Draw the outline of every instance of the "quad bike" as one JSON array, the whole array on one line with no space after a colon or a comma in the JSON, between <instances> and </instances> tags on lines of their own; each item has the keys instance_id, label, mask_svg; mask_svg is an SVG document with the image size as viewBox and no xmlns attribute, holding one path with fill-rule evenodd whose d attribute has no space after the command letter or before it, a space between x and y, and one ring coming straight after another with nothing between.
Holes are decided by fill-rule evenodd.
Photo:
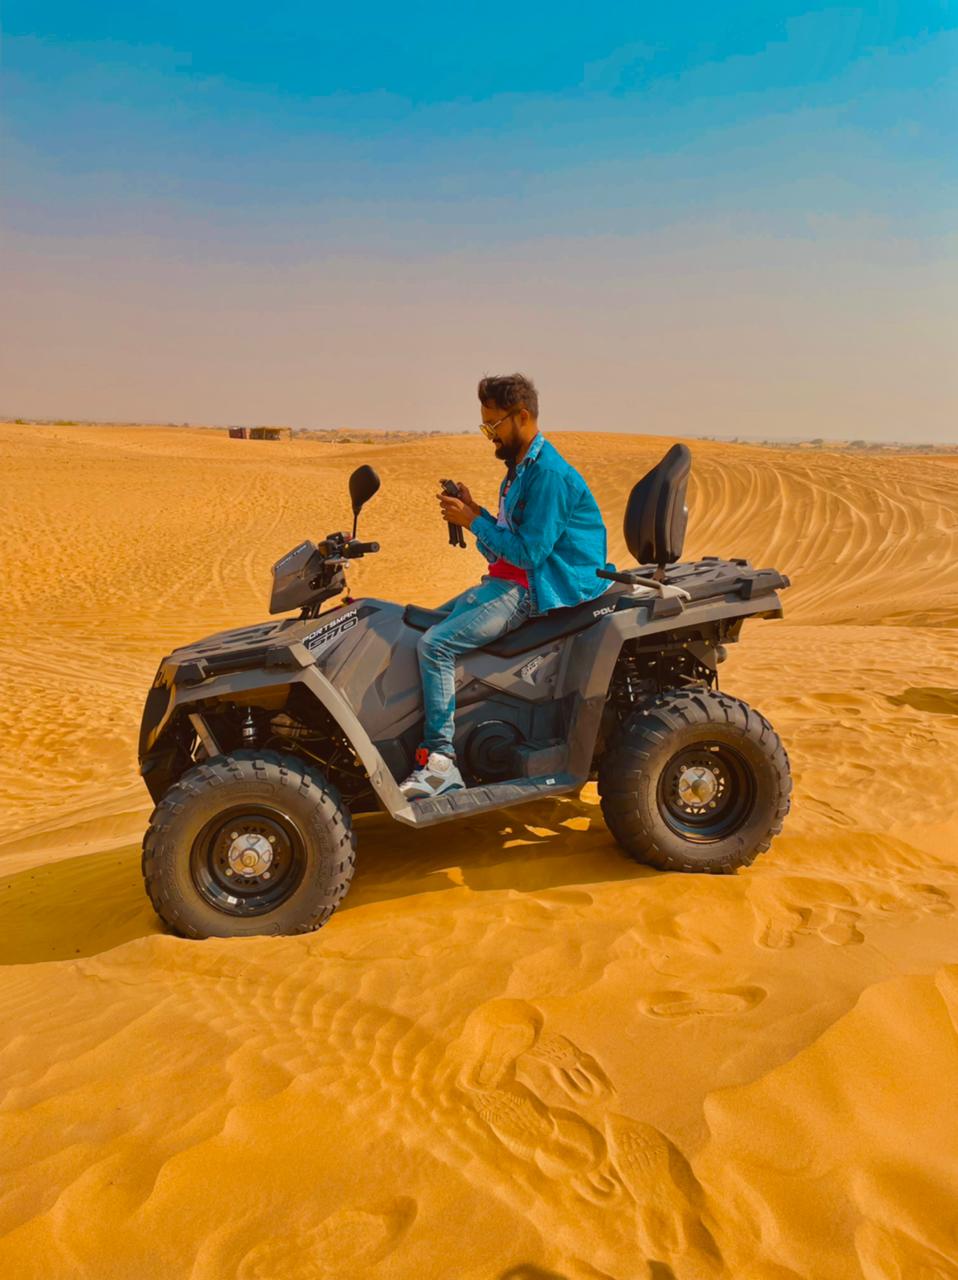
<instances>
[{"instance_id":1,"label":"quad bike","mask_svg":"<svg viewBox=\"0 0 958 1280\"><path fill-rule=\"evenodd\" d=\"M300 613L200 640L163 658L145 702L139 744L140 770L156 806L143 842L142 868L152 905L170 928L187 937L302 933L324 925L348 890L356 858L352 814L383 810L402 823L420 828L568 792L596 778L605 823L628 856L662 870L727 873L749 864L782 828L792 790L787 755L771 724L747 704L718 690L718 668L747 618L781 618L777 592L790 584L779 572L713 556L680 564L688 512L684 502L692 455L678 444L632 490L625 513L625 541L639 568L596 572L610 584L595 600L539 616L461 659L457 668L455 745L466 788L411 802L399 790L421 736L423 712L416 643L442 612L370 598L344 599L321 612L323 603L344 593L347 562L380 550L356 539L356 518L380 484L371 467L360 467L350 478L354 531L302 543L274 564L270 613Z\"/></svg>"}]
</instances>

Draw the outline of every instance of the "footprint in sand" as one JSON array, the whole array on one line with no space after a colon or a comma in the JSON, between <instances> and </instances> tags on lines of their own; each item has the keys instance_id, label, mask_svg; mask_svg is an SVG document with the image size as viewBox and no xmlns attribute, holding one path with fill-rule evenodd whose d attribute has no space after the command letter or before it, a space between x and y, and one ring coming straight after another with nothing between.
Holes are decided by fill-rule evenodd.
<instances>
[{"instance_id":1,"label":"footprint in sand","mask_svg":"<svg viewBox=\"0 0 958 1280\"><path fill-rule=\"evenodd\" d=\"M760 945L772 949L784 949L792 946L797 936L807 936L816 935L832 945L856 945L864 942L864 933L858 928L859 912L845 908L839 909L817 906L812 908L798 908L767 919L758 939Z\"/></svg>"},{"instance_id":2,"label":"footprint in sand","mask_svg":"<svg viewBox=\"0 0 958 1280\"><path fill-rule=\"evenodd\" d=\"M721 1256L711 1235L701 1219L702 1199L701 1189L688 1163L676 1147L655 1127L622 1115L610 1114L607 1118L607 1138L612 1163L636 1204L636 1227L640 1245L646 1256L675 1261L679 1275L703 1279L717 1275L721 1268Z\"/></svg>"},{"instance_id":3,"label":"footprint in sand","mask_svg":"<svg viewBox=\"0 0 958 1280\"><path fill-rule=\"evenodd\" d=\"M818 934L825 941L835 945L856 945L864 942L864 935L858 927L857 922L859 917L857 912L845 909L839 909L832 912L832 918L818 928Z\"/></svg>"},{"instance_id":4,"label":"footprint in sand","mask_svg":"<svg viewBox=\"0 0 958 1280\"><path fill-rule=\"evenodd\" d=\"M590 1173L600 1165L605 1153L605 1144L601 1134L578 1114L561 1108L549 1108L525 1086L517 1084L505 1089L473 1095L472 1103L477 1112L496 1133L505 1146L515 1154L532 1161L551 1177L566 1178L573 1172Z\"/></svg>"},{"instance_id":5,"label":"footprint in sand","mask_svg":"<svg viewBox=\"0 0 958 1280\"><path fill-rule=\"evenodd\" d=\"M491 1090L514 1077L516 1059L532 1047L538 1038L543 1024L542 1014L533 1005L521 1000L503 998L489 1001L472 1011L454 1050L462 1065L459 1076L460 1086L472 1090Z\"/></svg>"},{"instance_id":6,"label":"footprint in sand","mask_svg":"<svg viewBox=\"0 0 958 1280\"><path fill-rule=\"evenodd\" d=\"M856 909L817 899L801 906L793 901L751 899L757 922L756 942L767 948L780 949L791 947L799 936L817 936L830 944L842 946L861 944L866 939L861 927L862 915L888 918L897 917L902 923L916 919L922 914L949 915L955 909L947 892L935 885L924 883L893 883L877 889L866 885L860 887L858 900L845 891L846 899L853 901ZM802 893L800 885L795 891Z\"/></svg>"},{"instance_id":7,"label":"footprint in sand","mask_svg":"<svg viewBox=\"0 0 958 1280\"><path fill-rule=\"evenodd\" d=\"M953 913L954 907L947 892L935 885L924 883L900 883L884 889L869 904L882 914L900 914L912 917L922 913L945 915Z\"/></svg>"},{"instance_id":8,"label":"footprint in sand","mask_svg":"<svg viewBox=\"0 0 958 1280\"><path fill-rule=\"evenodd\" d=\"M271 1237L257 1244L243 1259L238 1269L238 1280L275 1280L279 1275L285 1280L353 1280L394 1250L416 1217L417 1202L409 1197L400 1197L375 1208L337 1210L312 1230Z\"/></svg>"},{"instance_id":9,"label":"footprint in sand","mask_svg":"<svg viewBox=\"0 0 958 1280\"><path fill-rule=\"evenodd\" d=\"M755 937L758 945L771 949L784 949L793 946L797 937L815 935L834 945L855 945L864 942L864 935L859 928L860 912L852 908L815 900L803 905L774 898L764 901L755 894L751 903L756 919L757 928ZM846 900L853 900L847 893Z\"/></svg>"},{"instance_id":10,"label":"footprint in sand","mask_svg":"<svg viewBox=\"0 0 958 1280\"><path fill-rule=\"evenodd\" d=\"M798 908L790 909L783 908L772 915L762 915L757 910L759 928L756 940L762 946L769 949L785 949L792 946L797 935L808 932L808 924L811 914L810 910Z\"/></svg>"},{"instance_id":11,"label":"footprint in sand","mask_svg":"<svg viewBox=\"0 0 958 1280\"><path fill-rule=\"evenodd\" d=\"M611 1082L597 1060L577 1047L572 1041L558 1034L544 1033L528 1052L527 1057L544 1064L553 1082L572 1098L581 1101L597 1099L614 1091Z\"/></svg>"},{"instance_id":12,"label":"footprint in sand","mask_svg":"<svg viewBox=\"0 0 958 1280\"><path fill-rule=\"evenodd\" d=\"M556 1085L577 1101L591 1102L611 1092L612 1085L599 1063L564 1036L543 1031L543 1015L532 1003L503 997L480 1006L469 1015L459 1040L450 1048L451 1059L458 1064L457 1086L467 1094L471 1107L510 1153L538 1169L539 1173L570 1185L578 1194L597 1204L621 1195L621 1184L607 1169L605 1142L600 1132L582 1116L549 1100L550 1087Z\"/></svg>"},{"instance_id":13,"label":"footprint in sand","mask_svg":"<svg viewBox=\"0 0 958 1280\"><path fill-rule=\"evenodd\" d=\"M540 1068L549 1081L574 1100L587 1102L613 1092L612 1083L599 1062L564 1036L543 1030L543 1016L535 1006L526 1001L503 998L490 1001L474 1010L467 1020L454 1052L461 1063L459 1082L462 1087L474 1090L492 1090L515 1078L517 1061L523 1058L523 1069L535 1079L540 1078Z\"/></svg>"},{"instance_id":14,"label":"footprint in sand","mask_svg":"<svg viewBox=\"0 0 958 1280\"><path fill-rule=\"evenodd\" d=\"M738 1014L752 1009L765 998L767 992L759 986L744 986L720 990L680 991L662 991L653 993L639 1001L639 1009L649 1017L678 1020L696 1016Z\"/></svg>"}]
</instances>

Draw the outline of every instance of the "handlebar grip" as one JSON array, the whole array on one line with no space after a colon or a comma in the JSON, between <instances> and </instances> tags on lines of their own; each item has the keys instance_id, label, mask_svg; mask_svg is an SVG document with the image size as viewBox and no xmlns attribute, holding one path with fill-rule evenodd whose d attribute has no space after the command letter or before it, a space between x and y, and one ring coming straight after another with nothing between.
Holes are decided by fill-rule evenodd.
<instances>
[{"instance_id":1,"label":"handlebar grip","mask_svg":"<svg viewBox=\"0 0 958 1280\"><path fill-rule=\"evenodd\" d=\"M378 552L381 545L377 542L361 542L353 541L350 545L354 555L358 556Z\"/></svg>"}]
</instances>

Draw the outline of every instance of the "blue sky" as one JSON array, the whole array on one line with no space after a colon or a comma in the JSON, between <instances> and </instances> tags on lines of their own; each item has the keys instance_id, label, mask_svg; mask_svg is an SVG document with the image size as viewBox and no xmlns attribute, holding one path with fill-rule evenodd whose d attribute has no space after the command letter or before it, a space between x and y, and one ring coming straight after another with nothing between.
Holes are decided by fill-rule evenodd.
<instances>
[{"instance_id":1,"label":"blue sky","mask_svg":"<svg viewBox=\"0 0 958 1280\"><path fill-rule=\"evenodd\" d=\"M529 367L557 426L754 434L901 437L908 430L930 440L954 436L954 241L958 20L954 3L801 6L781 3L388 5L52 4L7 0L3 13L3 248L15 305L5 310L3 413L200 421L289 421L304 425L449 425L470 419L475 378L497 368Z\"/></svg>"}]
</instances>

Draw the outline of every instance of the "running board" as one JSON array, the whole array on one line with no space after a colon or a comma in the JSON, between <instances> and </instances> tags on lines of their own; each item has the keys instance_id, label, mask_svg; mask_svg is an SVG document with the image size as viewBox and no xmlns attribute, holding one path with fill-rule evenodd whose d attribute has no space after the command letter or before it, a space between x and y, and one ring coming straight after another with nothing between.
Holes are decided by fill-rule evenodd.
<instances>
[{"instance_id":1,"label":"running board","mask_svg":"<svg viewBox=\"0 0 958 1280\"><path fill-rule=\"evenodd\" d=\"M474 787L452 791L438 797L412 801L394 813L392 817L409 825L426 826L456 818L532 801L546 796L570 792L582 786L583 782L567 772L530 779L522 778L500 783L479 785Z\"/></svg>"}]
</instances>

